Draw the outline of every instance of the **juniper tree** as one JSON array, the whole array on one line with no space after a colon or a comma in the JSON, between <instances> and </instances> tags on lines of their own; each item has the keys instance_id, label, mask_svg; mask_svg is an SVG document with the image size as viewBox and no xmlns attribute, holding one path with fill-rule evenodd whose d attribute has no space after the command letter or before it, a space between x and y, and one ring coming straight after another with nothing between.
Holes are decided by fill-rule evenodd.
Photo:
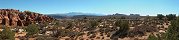
<instances>
[{"instance_id":1,"label":"juniper tree","mask_svg":"<svg viewBox=\"0 0 179 40\"><path fill-rule=\"evenodd\" d=\"M0 40L14 40L15 38L14 39L15 33L11 30L10 29L10 28L5 27L4 29L0 34Z\"/></svg>"},{"instance_id":2,"label":"juniper tree","mask_svg":"<svg viewBox=\"0 0 179 40\"><path fill-rule=\"evenodd\" d=\"M175 19L176 18L176 14L168 14L170 15L166 15L167 19L170 21Z\"/></svg>"},{"instance_id":3,"label":"juniper tree","mask_svg":"<svg viewBox=\"0 0 179 40\"><path fill-rule=\"evenodd\" d=\"M163 20L161 19L165 17L165 16L161 14L157 14L157 18L160 20Z\"/></svg>"},{"instance_id":4,"label":"juniper tree","mask_svg":"<svg viewBox=\"0 0 179 40\"><path fill-rule=\"evenodd\" d=\"M119 30L118 30L113 34L111 38L116 37L123 38L127 36L127 33L129 29L129 27L128 23L129 25L128 21L116 21L115 24L116 26L120 27Z\"/></svg>"},{"instance_id":5,"label":"juniper tree","mask_svg":"<svg viewBox=\"0 0 179 40\"><path fill-rule=\"evenodd\" d=\"M168 29L166 33L166 40L179 40L179 24L178 26L179 22L179 18L178 16L177 20L173 21L171 21L171 24Z\"/></svg>"},{"instance_id":6,"label":"juniper tree","mask_svg":"<svg viewBox=\"0 0 179 40\"><path fill-rule=\"evenodd\" d=\"M28 32L27 35L27 36L31 37L35 35L33 34L37 34L39 31L38 26L35 24L31 24L27 26L26 31Z\"/></svg>"}]
</instances>

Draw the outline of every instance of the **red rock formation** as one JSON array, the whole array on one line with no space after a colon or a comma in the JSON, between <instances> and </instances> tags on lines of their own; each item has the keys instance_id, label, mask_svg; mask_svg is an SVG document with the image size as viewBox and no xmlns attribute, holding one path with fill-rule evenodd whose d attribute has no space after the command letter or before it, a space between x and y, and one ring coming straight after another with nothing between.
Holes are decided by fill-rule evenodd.
<instances>
[{"instance_id":1,"label":"red rock formation","mask_svg":"<svg viewBox=\"0 0 179 40\"><path fill-rule=\"evenodd\" d=\"M53 20L54 20L54 19L48 16L47 16L33 12L27 11L22 12L18 10L10 9L0 9L0 25L13 26L11 27L22 26L26 26L32 23L39 22L49 22Z\"/></svg>"},{"instance_id":2,"label":"red rock formation","mask_svg":"<svg viewBox=\"0 0 179 40\"><path fill-rule=\"evenodd\" d=\"M3 20L3 17L0 13L0 27L3 26L1 25Z\"/></svg>"}]
</instances>

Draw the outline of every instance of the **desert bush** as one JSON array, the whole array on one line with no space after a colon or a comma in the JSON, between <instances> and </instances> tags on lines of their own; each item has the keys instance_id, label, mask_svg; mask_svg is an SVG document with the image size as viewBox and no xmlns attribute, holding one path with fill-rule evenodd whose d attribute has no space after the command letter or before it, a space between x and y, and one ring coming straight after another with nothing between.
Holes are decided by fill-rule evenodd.
<instances>
[{"instance_id":1,"label":"desert bush","mask_svg":"<svg viewBox=\"0 0 179 40\"><path fill-rule=\"evenodd\" d=\"M129 29L128 21L118 21L114 24L118 24L117 23L119 24L115 26L121 27L118 29L120 30L117 30L114 34L113 33L111 38L116 37L123 38L127 36L127 33ZM119 22L121 23L118 23Z\"/></svg>"},{"instance_id":2,"label":"desert bush","mask_svg":"<svg viewBox=\"0 0 179 40\"><path fill-rule=\"evenodd\" d=\"M158 39L154 34L150 34L147 40L158 40Z\"/></svg>"},{"instance_id":3,"label":"desert bush","mask_svg":"<svg viewBox=\"0 0 179 40\"><path fill-rule=\"evenodd\" d=\"M94 27L98 25L99 23L98 22L94 20L95 21L90 21L91 28L92 27Z\"/></svg>"},{"instance_id":4,"label":"desert bush","mask_svg":"<svg viewBox=\"0 0 179 40\"><path fill-rule=\"evenodd\" d=\"M72 22L68 22L67 27L64 29L71 29L73 27L73 23Z\"/></svg>"}]
</instances>

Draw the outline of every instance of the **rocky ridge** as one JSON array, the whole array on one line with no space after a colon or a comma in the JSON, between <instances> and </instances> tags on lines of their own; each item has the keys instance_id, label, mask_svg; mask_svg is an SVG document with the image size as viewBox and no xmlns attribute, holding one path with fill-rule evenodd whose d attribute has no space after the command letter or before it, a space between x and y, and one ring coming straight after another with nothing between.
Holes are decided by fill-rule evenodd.
<instances>
[{"instance_id":1,"label":"rocky ridge","mask_svg":"<svg viewBox=\"0 0 179 40\"><path fill-rule=\"evenodd\" d=\"M55 19L53 18L48 16L33 12L27 11L23 11L23 12L18 10L12 9L0 9L0 25L4 25L10 27L24 26L26 26L33 23L39 23L46 22L50 22Z\"/></svg>"}]
</instances>

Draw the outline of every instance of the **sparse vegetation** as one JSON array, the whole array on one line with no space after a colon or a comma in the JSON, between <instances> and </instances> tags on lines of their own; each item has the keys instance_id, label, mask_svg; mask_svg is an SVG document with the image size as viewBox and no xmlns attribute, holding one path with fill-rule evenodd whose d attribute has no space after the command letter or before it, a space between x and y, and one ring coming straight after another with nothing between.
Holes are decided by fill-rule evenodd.
<instances>
[{"instance_id":1,"label":"sparse vegetation","mask_svg":"<svg viewBox=\"0 0 179 40\"><path fill-rule=\"evenodd\" d=\"M44 15L38 14L34 14L34 12L31 12L27 11L20 14L22 20L19 20L17 15L17 18L9 19L14 15L9 14L7 15L3 14L0 14L0 18L2 15L6 17L5 19L1 18L0 20L2 19L3 28L2 26L0 30L0 40L6 40L10 39L14 40L14 38L17 38L25 40L33 39L36 40L59 40L63 39L68 40L89 40L87 39L96 40L100 39L105 40L111 40L109 39L115 40L120 39L124 40L132 38L130 39L133 40L179 40L179 25L176 24L179 24L179 17L176 21L176 16L175 14L171 14L164 16L163 14L159 14L156 16L142 16L135 14L128 15L118 14L103 16L86 16L80 17L82 16L76 16L77 18L66 17L68 18L66 19L58 19L50 20L50 17ZM12 27L11 28L12 24L15 24L18 23L18 25L13 25L18 27ZM5 26L11 27L9 28L4 27ZM11 21L14 20L17 19L17 21ZM9 15L10 15L10 17L8 16ZM39 16L40 15L42 16ZM81 18L78 18L79 17ZM166 20L167 19L169 20Z\"/></svg>"}]
</instances>

